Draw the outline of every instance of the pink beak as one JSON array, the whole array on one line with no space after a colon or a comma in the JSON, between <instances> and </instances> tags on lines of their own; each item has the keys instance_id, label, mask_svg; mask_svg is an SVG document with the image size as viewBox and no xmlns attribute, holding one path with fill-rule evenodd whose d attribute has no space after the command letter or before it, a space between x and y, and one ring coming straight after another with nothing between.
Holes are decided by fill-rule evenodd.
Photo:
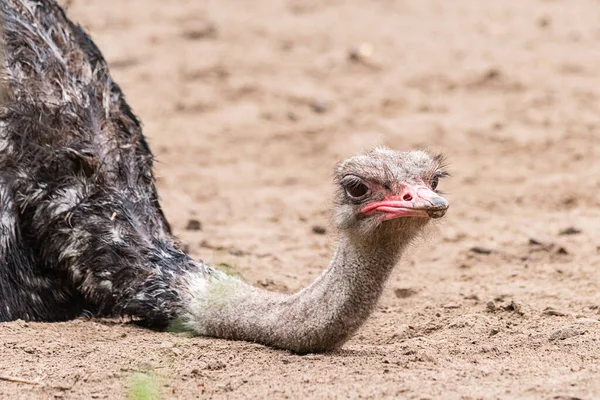
<instances>
[{"instance_id":1,"label":"pink beak","mask_svg":"<svg viewBox=\"0 0 600 400\"><path fill-rule=\"evenodd\" d=\"M389 196L382 201L368 204L360 210L364 215L372 215L376 213L383 213L383 220L389 220L402 217L440 218L444 216L449 206L447 200L425 186L407 186L403 187L401 193L397 196Z\"/></svg>"}]
</instances>

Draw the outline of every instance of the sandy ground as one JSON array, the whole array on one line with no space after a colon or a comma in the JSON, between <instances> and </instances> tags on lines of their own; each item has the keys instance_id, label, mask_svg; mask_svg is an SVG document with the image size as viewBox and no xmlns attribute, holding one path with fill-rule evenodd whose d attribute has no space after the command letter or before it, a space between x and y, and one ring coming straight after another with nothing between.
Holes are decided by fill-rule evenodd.
<instances>
[{"instance_id":1,"label":"sandy ground","mask_svg":"<svg viewBox=\"0 0 600 400\"><path fill-rule=\"evenodd\" d=\"M145 125L145 132L158 159L159 188L166 212L176 232L194 256L237 272L247 281L273 290L292 292L311 282L327 263L335 237L328 224L332 166L337 160L380 143L398 149L425 147L445 152L454 178L441 183L452 206L446 218L400 262L373 317L347 345L333 354L298 356L256 345L144 330L118 321L77 321L53 324L15 322L0 324L0 374L40 383L36 385L0 381L1 399L123 399L145 378L165 398L373 398L390 397L422 399L600 399L600 163L600 9L596 0L353 0L218 0L73 0L67 13L89 30L111 64L112 72ZM186 230L190 218L201 222L201 230Z\"/></svg>"}]
</instances>

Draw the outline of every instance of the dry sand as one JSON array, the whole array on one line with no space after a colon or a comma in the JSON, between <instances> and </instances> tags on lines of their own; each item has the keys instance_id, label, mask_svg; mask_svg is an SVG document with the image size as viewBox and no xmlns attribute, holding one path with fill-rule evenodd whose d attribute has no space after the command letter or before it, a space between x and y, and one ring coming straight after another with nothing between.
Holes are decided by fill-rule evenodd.
<instances>
[{"instance_id":1,"label":"dry sand","mask_svg":"<svg viewBox=\"0 0 600 400\"><path fill-rule=\"evenodd\" d=\"M446 153L453 178L440 184L452 204L446 218L400 262L374 315L351 341L333 354L298 356L257 345L150 331L114 321L77 321L54 324L15 322L0 324L0 374L40 382L36 385L0 381L1 399L123 399L139 377L135 371L147 371L164 398L278 398L591 399L600 398L600 163L600 8L597 0L352 0L212 0L73 0L67 14L87 28L111 64L112 72L145 125L145 132L158 159L159 187L168 218L193 255L214 264L225 264L249 282L272 290L295 291L313 280L326 265L335 237L328 224L332 166L337 160L379 143L399 150L422 146ZM202 230L185 230L190 218L201 221ZM314 226L327 228L326 235L313 232Z\"/></svg>"}]
</instances>

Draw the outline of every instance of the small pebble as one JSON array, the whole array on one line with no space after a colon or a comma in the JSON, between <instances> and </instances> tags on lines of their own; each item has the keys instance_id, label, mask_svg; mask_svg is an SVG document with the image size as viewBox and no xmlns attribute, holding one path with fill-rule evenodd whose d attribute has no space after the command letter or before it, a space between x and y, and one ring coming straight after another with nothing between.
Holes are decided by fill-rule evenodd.
<instances>
[{"instance_id":1,"label":"small pebble","mask_svg":"<svg viewBox=\"0 0 600 400\"><path fill-rule=\"evenodd\" d=\"M417 291L411 288L399 288L394 290L394 292L397 298L407 298L417 294Z\"/></svg>"},{"instance_id":2,"label":"small pebble","mask_svg":"<svg viewBox=\"0 0 600 400\"><path fill-rule=\"evenodd\" d=\"M470 249L471 252L478 254L488 255L492 253L493 251L490 249L483 247L479 246L475 246Z\"/></svg>"},{"instance_id":3,"label":"small pebble","mask_svg":"<svg viewBox=\"0 0 600 400\"><path fill-rule=\"evenodd\" d=\"M313 100L312 102L311 100L310 106L313 112L320 114L327 112L329 107L328 106L325 102L317 100Z\"/></svg>"},{"instance_id":4,"label":"small pebble","mask_svg":"<svg viewBox=\"0 0 600 400\"><path fill-rule=\"evenodd\" d=\"M584 332L580 330L572 328L567 328L556 331L550 335L549 339L552 341L560 340L564 340L566 339L584 334Z\"/></svg>"},{"instance_id":5,"label":"small pebble","mask_svg":"<svg viewBox=\"0 0 600 400\"><path fill-rule=\"evenodd\" d=\"M518 302L513 299L508 305L504 306L504 311L514 312L520 315L525 315L528 308L525 304Z\"/></svg>"},{"instance_id":6,"label":"small pebble","mask_svg":"<svg viewBox=\"0 0 600 400\"><path fill-rule=\"evenodd\" d=\"M187 230L194 231L198 231L202 230L202 223L198 220L194 219L190 219L187 224L186 229Z\"/></svg>"},{"instance_id":7,"label":"small pebble","mask_svg":"<svg viewBox=\"0 0 600 400\"><path fill-rule=\"evenodd\" d=\"M564 247L560 247L556 250L556 254L563 255L568 255L569 253Z\"/></svg>"},{"instance_id":8,"label":"small pebble","mask_svg":"<svg viewBox=\"0 0 600 400\"><path fill-rule=\"evenodd\" d=\"M180 355L184 352L181 349L174 347L170 349L175 355Z\"/></svg>"},{"instance_id":9,"label":"small pebble","mask_svg":"<svg viewBox=\"0 0 600 400\"><path fill-rule=\"evenodd\" d=\"M218 36L218 31L215 25L208 23L193 29L186 30L182 34L183 37L190 40L213 39Z\"/></svg>"},{"instance_id":10,"label":"small pebble","mask_svg":"<svg viewBox=\"0 0 600 400\"><path fill-rule=\"evenodd\" d=\"M396 331L391 338L391 341L400 341L404 340L409 339L411 338L413 334L413 330L409 325L401 324Z\"/></svg>"},{"instance_id":11,"label":"small pebble","mask_svg":"<svg viewBox=\"0 0 600 400\"><path fill-rule=\"evenodd\" d=\"M374 46L369 43L364 43L356 47L351 48L348 52L348 60L355 62L364 62L372 57L374 52Z\"/></svg>"},{"instance_id":12,"label":"small pebble","mask_svg":"<svg viewBox=\"0 0 600 400\"><path fill-rule=\"evenodd\" d=\"M559 232L559 235L563 236L568 235L576 235L582 233L582 232L580 229L572 227L567 227L569 228L564 229Z\"/></svg>"},{"instance_id":13,"label":"small pebble","mask_svg":"<svg viewBox=\"0 0 600 400\"><path fill-rule=\"evenodd\" d=\"M226 364L222 362L218 361L216 361L206 365L205 369L210 370L221 370L226 368Z\"/></svg>"},{"instance_id":14,"label":"small pebble","mask_svg":"<svg viewBox=\"0 0 600 400\"><path fill-rule=\"evenodd\" d=\"M449 304L444 304L442 307L445 309L457 309L461 307L461 305L457 303L447 303Z\"/></svg>"},{"instance_id":15,"label":"small pebble","mask_svg":"<svg viewBox=\"0 0 600 400\"><path fill-rule=\"evenodd\" d=\"M552 308L547 308L543 311L543 315L552 316L566 316L567 314L563 312L556 310Z\"/></svg>"},{"instance_id":16,"label":"small pebble","mask_svg":"<svg viewBox=\"0 0 600 400\"><path fill-rule=\"evenodd\" d=\"M552 21L550 17L548 16L542 16L544 17L540 17L537 21L538 26L541 28L546 28L550 26Z\"/></svg>"},{"instance_id":17,"label":"small pebble","mask_svg":"<svg viewBox=\"0 0 600 400\"><path fill-rule=\"evenodd\" d=\"M286 115L288 119L289 120L294 122L298 120L298 115L292 111L288 111Z\"/></svg>"},{"instance_id":18,"label":"small pebble","mask_svg":"<svg viewBox=\"0 0 600 400\"><path fill-rule=\"evenodd\" d=\"M311 228L313 233L321 235L326 234L327 230L326 228L320 225L313 225Z\"/></svg>"},{"instance_id":19,"label":"small pebble","mask_svg":"<svg viewBox=\"0 0 600 400\"><path fill-rule=\"evenodd\" d=\"M229 253L234 256L242 256L246 254L243 250L238 249L234 248L233 248L229 250Z\"/></svg>"},{"instance_id":20,"label":"small pebble","mask_svg":"<svg viewBox=\"0 0 600 400\"><path fill-rule=\"evenodd\" d=\"M529 241L529 245L536 246L541 246L545 244L543 242L539 240L534 238L530 238Z\"/></svg>"}]
</instances>

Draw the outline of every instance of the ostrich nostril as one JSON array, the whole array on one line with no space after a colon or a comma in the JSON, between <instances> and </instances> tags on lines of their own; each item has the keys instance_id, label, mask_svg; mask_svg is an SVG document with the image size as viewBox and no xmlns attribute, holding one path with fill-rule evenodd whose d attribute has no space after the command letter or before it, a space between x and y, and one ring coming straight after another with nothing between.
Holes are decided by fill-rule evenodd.
<instances>
[{"instance_id":1,"label":"ostrich nostril","mask_svg":"<svg viewBox=\"0 0 600 400\"><path fill-rule=\"evenodd\" d=\"M408 193L404 195L403 198L404 201L410 201L414 198L413 197L410 193Z\"/></svg>"}]
</instances>

